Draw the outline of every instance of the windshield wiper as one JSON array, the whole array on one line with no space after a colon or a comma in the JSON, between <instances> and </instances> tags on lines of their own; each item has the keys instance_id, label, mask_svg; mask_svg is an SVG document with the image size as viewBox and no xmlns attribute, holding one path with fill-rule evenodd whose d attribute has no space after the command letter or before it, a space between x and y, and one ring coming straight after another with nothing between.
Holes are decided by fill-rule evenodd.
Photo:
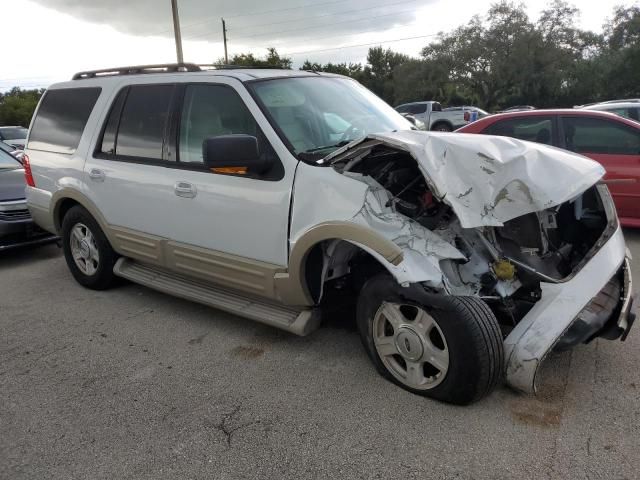
<instances>
[{"instance_id":1,"label":"windshield wiper","mask_svg":"<svg viewBox=\"0 0 640 480\"><path fill-rule=\"evenodd\" d=\"M352 142L354 140L344 140L342 141L341 141L336 144L317 147L303 151L303 152L300 153L306 154L324 150L332 148L336 148L336 149L346 145Z\"/></svg>"}]
</instances>

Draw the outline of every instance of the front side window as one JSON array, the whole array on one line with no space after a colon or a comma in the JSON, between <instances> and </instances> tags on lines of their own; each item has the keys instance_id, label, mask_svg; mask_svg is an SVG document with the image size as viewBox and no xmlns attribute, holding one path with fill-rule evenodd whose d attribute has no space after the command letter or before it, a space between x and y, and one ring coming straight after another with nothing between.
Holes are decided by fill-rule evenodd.
<instances>
[{"instance_id":1,"label":"front side window","mask_svg":"<svg viewBox=\"0 0 640 480\"><path fill-rule=\"evenodd\" d=\"M369 134L411 129L412 125L395 110L357 82L346 78L315 77L281 78L252 82L249 87L274 126L292 147L293 153L301 159L310 160L322 158L346 143L363 137Z\"/></svg>"},{"instance_id":2,"label":"front side window","mask_svg":"<svg viewBox=\"0 0 640 480\"><path fill-rule=\"evenodd\" d=\"M533 142L551 145L553 136L553 124L552 117L534 116L528 117L520 117L502 120L495 122L485 129L482 133L486 134L510 137Z\"/></svg>"},{"instance_id":3,"label":"front side window","mask_svg":"<svg viewBox=\"0 0 640 480\"><path fill-rule=\"evenodd\" d=\"M163 143L165 136L165 130L167 126L174 85L135 85L130 87L121 113L118 132L115 142L115 152L116 156L134 157L157 160L161 160L163 156Z\"/></svg>"},{"instance_id":4,"label":"front side window","mask_svg":"<svg viewBox=\"0 0 640 480\"><path fill-rule=\"evenodd\" d=\"M258 137L258 127L252 115L239 96L232 88L219 85L196 84L187 86L184 98L180 123L179 148L179 162L196 163L203 163L203 142L208 137L233 134L245 134ZM264 149L264 142L259 141L259 145Z\"/></svg>"},{"instance_id":5,"label":"front side window","mask_svg":"<svg viewBox=\"0 0 640 480\"><path fill-rule=\"evenodd\" d=\"M60 153L73 153L77 148L89 117L100 94L101 88L70 88L51 90L47 91L37 112L31 131L28 148L38 150L50 151Z\"/></svg>"},{"instance_id":6,"label":"front side window","mask_svg":"<svg viewBox=\"0 0 640 480\"><path fill-rule=\"evenodd\" d=\"M565 144L566 149L579 153L635 155L640 155L640 131L630 126L607 119L580 117L568 117L562 118Z\"/></svg>"}]
</instances>

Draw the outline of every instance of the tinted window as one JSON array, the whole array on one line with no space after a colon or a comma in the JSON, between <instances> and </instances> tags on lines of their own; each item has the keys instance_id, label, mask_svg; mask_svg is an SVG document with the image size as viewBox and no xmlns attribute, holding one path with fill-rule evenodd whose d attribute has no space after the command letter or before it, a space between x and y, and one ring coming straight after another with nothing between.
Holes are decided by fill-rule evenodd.
<instances>
[{"instance_id":1,"label":"tinted window","mask_svg":"<svg viewBox=\"0 0 640 480\"><path fill-rule=\"evenodd\" d=\"M100 151L109 154L115 154L116 138L117 130L121 115L124 103L128 90L127 88L120 91L110 110L109 116L105 128Z\"/></svg>"},{"instance_id":2,"label":"tinted window","mask_svg":"<svg viewBox=\"0 0 640 480\"><path fill-rule=\"evenodd\" d=\"M121 115L116 142L116 154L120 156L139 157L151 159L162 159L163 145L172 95L174 89L174 85L147 85L130 87Z\"/></svg>"},{"instance_id":3,"label":"tinted window","mask_svg":"<svg viewBox=\"0 0 640 480\"><path fill-rule=\"evenodd\" d=\"M45 94L34 121L29 139L29 148L65 153L73 153L78 146L87 121L100 93L101 88L73 88L69 89L50 90Z\"/></svg>"},{"instance_id":4,"label":"tinted window","mask_svg":"<svg viewBox=\"0 0 640 480\"><path fill-rule=\"evenodd\" d=\"M426 112L427 110L427 104L414 104L409 106L409 108L408 112L412 114L421 114Z\"/></svg>"},{"instance_id":5,"label":"tinted window","mask_svg":"<svg viewBox=\"0 0 640 480\"><path fill-rule=\"evenodd\" d=\"M610 120L581 117L562 118L566 148L579 153L619 154L636 155L640 154L640 132L632 127Z\"/></svg>"},{"instance_id":6,"label":"tinted window","mask_svg":"<svg viewBox=\"0 0 640 480\"><path fill-rule=\"evenodd\" d=\"M432 104L432 111L437 112L441 112L442 110L442 105L436 102Z\"/></svg>"},{"instance_id":7,"label":"tinted window","mask_svg":"<svg viewBox=\"0 0 640 480\"><path fill-rule=\"evenodd\" d=\"M401 105L403 106L396 107L396 111L397 111L400 113L409 113L409 110L410 106L408 105Z\"/></svg>"},{"instance_id":8,"label":"tinted window","mask_svg":"<svg viewBox=\"0 0 640 480\"><path fill-rule=\"evenodd\" d=\"M4 127L0 129L0 138L4 140L18 140L25 139L27 136L28 130L23 127Z\"/></svg>"},{"instance_id":9,"label":"tinted window","mask_svg":"<svg viewBox=\"0 0 640 480\"><path fill-rule=\"evenodd\" d=\"M534 116L529 117L520 117L502 120L494 123L485 129L482 133L487 134L511 137L529 141L551 145L552 141L552 121L551 117Z\"/></svg>"}]
</instances>

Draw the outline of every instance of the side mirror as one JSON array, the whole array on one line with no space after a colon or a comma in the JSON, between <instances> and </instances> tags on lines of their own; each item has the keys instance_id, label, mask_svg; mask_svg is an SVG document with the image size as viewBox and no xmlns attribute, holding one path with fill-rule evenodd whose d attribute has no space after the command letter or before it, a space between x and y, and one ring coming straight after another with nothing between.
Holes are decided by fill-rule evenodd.
<instances>
[{"instance_id":1,"label":"side mirror","mask_svg":"<svg viewBox=\"0 0 640 480\"><path fill-rule=\"evenodd\" d=\"M207 137L203 142L203 157L205 166L211 169L230 169L232 173L243 173L247 172L254 173L265 173L272 165L272 159L267 155L260 156L258 145L257 137L244 134L232 134L212 137Z\"/></svg>"}]
</instances>

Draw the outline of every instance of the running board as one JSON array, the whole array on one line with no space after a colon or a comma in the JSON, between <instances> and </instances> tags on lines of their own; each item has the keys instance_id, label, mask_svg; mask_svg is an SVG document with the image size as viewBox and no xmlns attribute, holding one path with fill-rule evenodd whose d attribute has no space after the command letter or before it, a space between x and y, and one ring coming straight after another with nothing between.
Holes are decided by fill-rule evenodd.
<instances>
[{"instance_id":1,"label":"running board","mask_svg":"<svg viewBox=\"0 0 640 480\"><path fill-rule=\"evenodd\" d=\"M289 332L301 336L305 336L317 329L320 323L320 312L313 309L300 309L279 305L260 299L249 297L197 280L192 279L160 268L139 263L125 257L121 257L114 266L114 274L134 282L171 295L203 304L263 323Z\"/></svg>"}]
</instances>

